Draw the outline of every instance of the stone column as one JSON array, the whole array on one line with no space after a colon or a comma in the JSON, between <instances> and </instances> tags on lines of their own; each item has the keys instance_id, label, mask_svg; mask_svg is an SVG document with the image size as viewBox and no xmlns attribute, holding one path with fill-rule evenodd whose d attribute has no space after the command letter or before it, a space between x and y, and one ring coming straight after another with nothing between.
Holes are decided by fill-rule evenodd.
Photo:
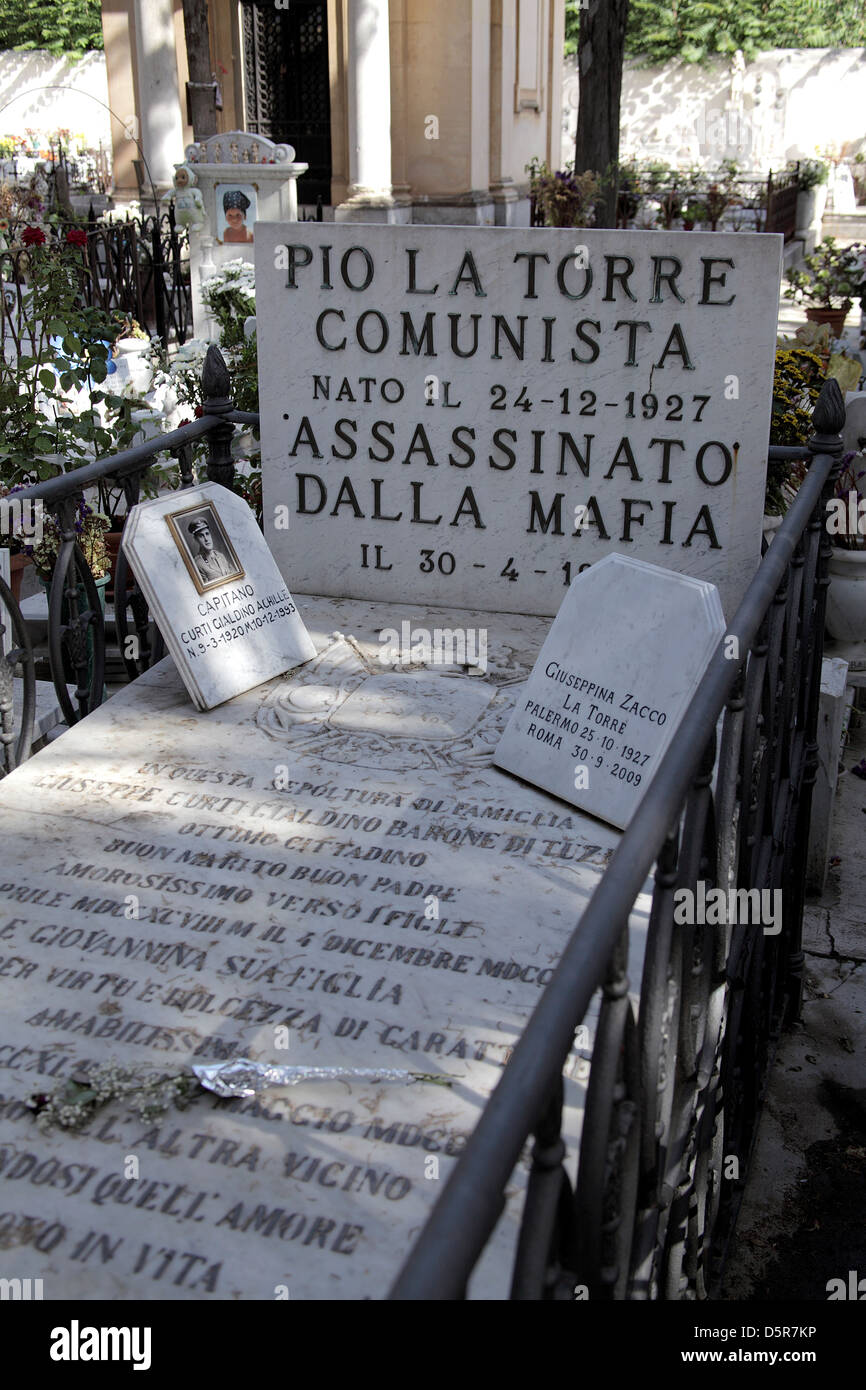
<instances>
[{"instance_id":1,"label":"stone column","mask_svg":"<svg viewBox=\"0 0 866 1390\"><path fill-rule=\"evenodd\" d=\"M408 199L395 197L392 186L391 157L391 80L389 14L389 0L348 0L348 85L349 184L347 201L334 210L336 221L395 222L411 222L411 206Z\"/></svg>"},{"instance_id":2,"label":"stone column","mask_svg":"<svg viewBox=\"0 0 866 1390\"><path fill-rule=\"evenodd\" d=\"M172 185L175 163L183 160L184 143L175 44L172 0L134 0L134 16L136 47L138 111L140 126L139 140L147 163L144 173L144 185L147 190L151 178L159 196Z\"/></svg>"}]
</instances>

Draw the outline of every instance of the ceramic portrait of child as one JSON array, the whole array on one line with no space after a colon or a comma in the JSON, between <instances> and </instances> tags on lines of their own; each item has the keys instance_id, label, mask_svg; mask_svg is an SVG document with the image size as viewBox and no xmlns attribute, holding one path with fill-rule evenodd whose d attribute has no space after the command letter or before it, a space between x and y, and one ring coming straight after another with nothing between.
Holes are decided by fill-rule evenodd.
<instances>
[{"instance_id":1,"label":"ceramic portrait of child","mask_svg":"<svg viewBox=\"0 0 866 1390\"><path fill-rule=\"evenodd\" d=\"M256 190L252 185L228 184L216 184L214 193L217 224L216 240L224 244L253 244L252 226L257 217L257 205Z\"/></svg>"}]
</instances>

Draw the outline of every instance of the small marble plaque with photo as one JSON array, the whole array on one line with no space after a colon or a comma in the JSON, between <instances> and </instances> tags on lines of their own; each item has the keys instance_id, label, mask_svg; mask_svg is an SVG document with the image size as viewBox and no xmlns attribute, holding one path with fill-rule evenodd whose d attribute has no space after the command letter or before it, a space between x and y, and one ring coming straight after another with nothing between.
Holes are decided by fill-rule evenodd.
<instances>
[{"instance_id":1,"label":"small marble plaque with photo","mask_svg":"<svg viewBox=\"0 0 866 1390\"><path fill-rule=\"evenodd\" d=\"M211 483L133 507L122 541L132 569L193 700L200 709L209 709L314 657L315 647L253 516L243 499L217 484Z\"/></svg>"}]
</instances>

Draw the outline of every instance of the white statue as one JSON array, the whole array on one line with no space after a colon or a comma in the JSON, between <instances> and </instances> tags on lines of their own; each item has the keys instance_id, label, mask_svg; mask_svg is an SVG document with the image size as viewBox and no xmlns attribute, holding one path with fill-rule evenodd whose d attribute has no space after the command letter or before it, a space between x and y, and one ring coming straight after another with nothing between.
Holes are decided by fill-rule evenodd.
<instances>
[{"instance_id":1,"label":"white statue","mask_svg":"<svg viewBox=\"0 0 866 1390\"><path fill-rule=\"evenodd\" d=\"M174 202L176 223L191 230L200 230L206 223L205 207L201 192L194 186L197 181L197 175L188 163L175 164L174 188L164 195L162 202Z\"/></svg>"}]
</instances>

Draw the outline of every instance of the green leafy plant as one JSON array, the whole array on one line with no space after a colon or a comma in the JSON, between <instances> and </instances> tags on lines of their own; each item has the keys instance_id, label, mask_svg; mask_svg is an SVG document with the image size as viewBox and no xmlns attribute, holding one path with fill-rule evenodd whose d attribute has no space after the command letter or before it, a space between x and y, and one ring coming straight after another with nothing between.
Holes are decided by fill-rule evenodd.
<instances>
[{"instance_id":1,"label":"green leafy plant","mask_svg":"<svg viewBox=\"0 0 866 1390\"><path fill-rule=\"evenodd\" d=\"M846 247L838 247L834 238L828 236L816 249L814 253L804 259L803 268L788 271L784 296L796 302L831 309L850 308L851 301L866 292L866 245L854 243Z\"/></svg>"},{"instance_id":2,"label":"green leafy plant","mask_svg":"<svg viewBox=\"0 0 866 1390\"><path fill-rule=\"evenodd\" d=\"M789 161L789 168L798 168L799 182L799 189L803 192L809 191L827 182L829 175L829 167L820 159L806 158L798 161Z\"/></svg>"},{"instance_id":3,"label":"green leafy plant","mask_svg":"<svg viewBox=\"0 0 866 1390\"><path fill-rule=\"evenodd\" d=\"M75 242L49 240L39 227L24 227L21 240L27 251L17 250L14 259L16 272L24 279L18 351L0 357L0 409L4 418L4 438L0 448L0 475L9 484L41 480L64 470L51 455L60 456L72 467L87 458L119 446L117 434L107 427L103 403L110 409L118 400L112 393L98 389L108 376L108 362L113 333L109 316L99 308L84 304L82 288L89 271Z\"/></svg>"},{"instance_id":4,"label":"green leafy plant","mask_svg":"<svg viewBox=\"0 0 866 1390\"><path fill-rule=\"evenodd\" d=\"M760 51L776 48L862 47L866 42L866 17L861 0L766 0L668 0L660 5L656 0L631 0L626 35L626 54L652 64L660 64L677 57L682 63L705 63L718 56L730 56L739 48L749 61Z\"/></svg>"},{"instance_id":5,"label":"green leafy plant","mask_svg":"<svg viewBox=\"0 0 866 1390\"><path fill-rule=\"evenodd\" d=\"M707 220L707 203L702 199L693 196L688 198L683 215L684 225L688 228L693 228L696 224Z\"/></svg>"},{"instance_id":6,"label":"green leafy plant","mask_svg":"<svg viewBox=\"0 0 866 1390\"><path fill-rule=\"evenodd\" d=\"M62 0L52 6L35 6L28 0L4 0L0 17L0 49L42 49L56 55L103 49L100 0Z\"/></svg>"}]
</instances>

